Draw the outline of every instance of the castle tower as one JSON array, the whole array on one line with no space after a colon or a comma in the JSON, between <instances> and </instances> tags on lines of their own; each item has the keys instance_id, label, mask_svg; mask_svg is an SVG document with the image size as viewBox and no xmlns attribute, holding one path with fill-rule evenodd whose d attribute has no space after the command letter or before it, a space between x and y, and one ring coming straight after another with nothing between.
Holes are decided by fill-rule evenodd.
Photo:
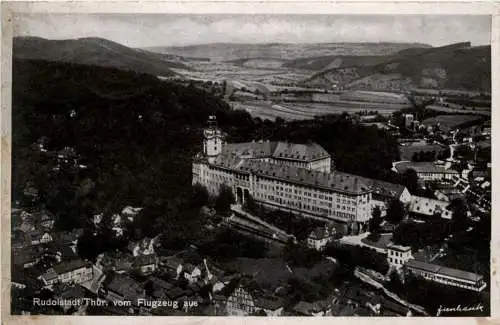
<instances>
[{"instance_id":1,"label":"castle tower","mask_svg":"<svg viewBox=\"0 0 500 325\"><path fill-rule=\"evenodd\" d=\"M222 133L220 129L219 130L217 126L216 115L210 115L208 121L208 128L204 129L203 136L203 152L210 162L214 161L217 156L221 153L223 141Z\"/></svg>"}]
</instances>

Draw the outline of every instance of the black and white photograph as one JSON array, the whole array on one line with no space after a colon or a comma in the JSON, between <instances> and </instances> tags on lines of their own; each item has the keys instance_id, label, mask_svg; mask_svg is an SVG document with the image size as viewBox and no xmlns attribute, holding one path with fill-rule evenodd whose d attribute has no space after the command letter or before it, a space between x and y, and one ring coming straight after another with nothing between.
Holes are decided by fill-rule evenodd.
<instances>
[{"instance_id":1,"label":"black and white photograph","mask_svg":"<svg viewBox=\"0 0 500 325\"><path fill-rule=\"evenodd\" d=\"M10 225L10 311L11 315L162 316L469 317L491 316L492 102L492 16L456 14L224 14L44 12L25 12L12 15L11 154Z\"/></svg>"}]
</instances>

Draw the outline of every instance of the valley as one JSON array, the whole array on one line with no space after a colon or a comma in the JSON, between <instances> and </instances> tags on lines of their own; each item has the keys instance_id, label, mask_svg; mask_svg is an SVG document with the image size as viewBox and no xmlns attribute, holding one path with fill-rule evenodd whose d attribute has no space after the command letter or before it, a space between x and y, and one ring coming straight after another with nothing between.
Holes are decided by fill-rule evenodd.
<instances>
[{"instance_id":1,"label":"valley","mask_svg":"<svg viewBox=\"0 0 500 325\"><path fill-rule=\"evenodd\" d=\"M297 44L278 43L262 44L228 44L224 43L175 47L159 47L140 49L130 48L105 39L89 38L70 40L50 40L33 37L16 37L14 41L14 54L16 58L95 65L155 75L160 79L188 83L195 83L200 87L220 95L232 108L245 110L253 116L273 120L279 117L285 120L311 119L320 115L375 111L381 116L390 116L393 112L413 107L407 96L415 95L422 101L434 98L429 109L450 113L468 113L489 115L491 110L491 83L489 46L472 47L470 43L460 43L435 48L424 44L412 43L341 43Z\"/></svg>"}]
</instances>

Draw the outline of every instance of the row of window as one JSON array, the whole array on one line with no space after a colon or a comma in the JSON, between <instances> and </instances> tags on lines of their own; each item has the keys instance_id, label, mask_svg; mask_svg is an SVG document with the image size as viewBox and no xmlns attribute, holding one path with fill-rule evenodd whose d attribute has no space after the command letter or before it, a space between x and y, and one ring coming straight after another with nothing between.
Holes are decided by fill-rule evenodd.
<instances>
[{"instance_id":1,"label":"row of window","mask_svg":"<svg viewBox=\"0 0 500 325\"><path fill-rule=\"evenodd\" d=\"M390 263L392 264L403 265L404 263L404 261L399 259L393 258L389 258Z\"/></svg>"},{"instance_id":2,"label":"row of window","mask_svg":"<svg viewBox=\"0 0 500 325\"><path fill-rule=\"evenodd\" d=\"M231 309L236 309L244 311L249 313L253 313L255 311L255 307L241 304L236 303L230 304L228 302L228 308ZM236 312L235 315L238 315Z\"/></svg>"},{"instance_id":3,"label":"row of window","mask_svg":"<svg viewBox=\"0 0 500 325\"><path fill-rule=\"evenodd\" d=\"M396 251L390 250L389 250L389 255L397 256L399 257L403 257L403 252Z\"/></svg>"},{"instance_id":4,"label":"row of window","mask_svg":"<svg viewBox=\"0 0 500 325\"><path fill-rule=\"evenodd\" d=\"M256 183L257 195L261 197L264 194L258 194L259 189L262 190L267 190L276 191L278 196L290 199L301 200L303 195L306 199L305 201L313 205L317 205L316 200L312 200L308 198L318 198L325 201L318 204L322 206L332 208L331 202L336 195L337 201L337 209L341 209L350 212L355 212L355 207L351 206L346 206L344 204L352 205L356 205L356 200L348 196L338 193L329 193L324 191L312 190L305 188L293 188L290 186L283 186L283 184L275 181L271 181L263 184ZM204 171L203 175L207 176L208 182L208 186L213 187L217 187L224 183L228 183L232 180L230 176L208 171ZM235 178L238 179L249 180L249 175L243 175L235 174ZM359 203L365 203L366 199L362 200L360 195ZM267 183L273 183L271 184L265 184ZM344 205L340 205L341 202Z\"/></svg>"},{"instance_id":5,"label":"row of window","mask_svg":"<svg viewBox=\"0 0 500 325\"><path fill-rule=\"evenodd\" d=\"M472 286L479 287L482 285L482 281L478 281L475 285L473 285L463 280L451 279L442 275L429 272L420 271L420 274L425 278L437 281L440 281L449 284L457 285Z\"/></svg>"}]
</instances>

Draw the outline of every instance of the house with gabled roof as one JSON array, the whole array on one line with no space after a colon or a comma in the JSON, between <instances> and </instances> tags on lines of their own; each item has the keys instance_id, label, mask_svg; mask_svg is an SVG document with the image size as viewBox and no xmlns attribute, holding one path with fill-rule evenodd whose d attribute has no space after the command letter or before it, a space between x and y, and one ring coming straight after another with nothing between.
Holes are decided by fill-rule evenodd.
<instances>
[{"instance_id":1,"label":"house with gabled roof","mask_svg":"<svg viewBox=\"0 0 500 325\"><path fill-rule=\"evenodd\" d=\"M227 298L225 304L225 309L228 316L246 316L254 314L258 312L263 312L268 316L280 316L283 312L283 300L272 293L263 290L257 287L251 279L247 277L243 277L236 281L232 287L225 290ZM214 294L216 295L224 295L222 291L220 292Z\"/></svg>"},{"instance_id":2,"label":"house with gabled roof","mask_svg":"<svg viewBox=\"0 0 500 325\"><path fill-rule=\"evenodd\" d=\"M54 298L62 300L76 300L85 298L86 290L81 285L77 284L73 284L71 285L63 285L54 287ZM72 306L70 304L64 304L60 306L66 313Z\"/></svg>"},{"instance_id":3,"label":"house with gabled roof","mask_svg":"<svg viewBox=\"0 0 500 325\"><path fill-rule=\"evenodd\" d=\"M148 275L153 273L157 271L158 265L158 258L156 254L150 254L146 255L139 255L134 257L134 266L137 271L142 275Z\"/></svg>"},{"instance_id":4,"label":"house with gabled roof","mask_svg":"<svg viewBox=\"0 0 500 325\"><path fill-rule=\"evenodd\" d=\"M304 301L300 301L292 307L291 314L294 316L324 316L325 312L324 308L316 303L312 303Z\"/></svg>"},{"instance_id":5,"label":"house with gabled roof","mask_svg":"<svg viewBox=\"0 0 500 325\"><path fill-rule=\"evenodd\" d=\"M65 261L56 265L48 270L40 277L46 286L50 286L58 282L63 283L82 283L91 280L93 277L93 268L90 262L79 259L69 261Z\"/></svg>"},{"instance_id":6,"label":"house with gabled roof","mask_svg":"<svg viewBox=\"0 0 500 325\"><path fill-rule=\"evenodd\" d=\"M48 232L36 230L32 231L30 231L25 233L25 243L29 245L37 245L51 242L54 240L53 239L52 235Z\"/></svg>"},{"instance_id":7,"label":"house with gabled roof","mask_svg":"<svg viewBox=\"0 0 500 325\"><path fill-rule=\"evenodd\" d=\"M432 216L439 216L445 219L452 219L452 211L448 210L449 202L432 199L424 197L412 196L412 199L409 205L409 212L417 215L429 217Z\"/></svg>"},{"instance_id":8,"label":"house with gabled roof","mask_svg":"<svg viewBox=\"0 0 500 325\"><path fill-rule=\"evenodd\" d=\"M165 280L160 278L156 276L150 276L147 281L145 286L146 292L147 295L155 299L165 299L167 296L167 292L175 286L173 283L165 281Z\"/></svg>"},{"instance_id":9,"label":"house with gabled roof","mask_svg":"<svg viewBox=\"0 0 500 325\"><path fill-rule=\"evenodd\" d=\"M327 224L323 227L318 227L313 230L306 239L306 243L309 248L314 249L319 251L323 251L329 243L333 241L336 233L335 228L332 226Z\"/></svg>"},{"instance_id":10,"label":"house with gabled roof","mask_svg":"<svg viewBox=\"0 0 500 325\"><path fill-rule=\"evenodd\" d=\"M410 193L406 187L400 184L392 183L369 178L365 177L362 177L363 182L372 190L372 206L373 208L377 206L379 207L383 217L391 201L396 200L406 205L410 202L412 197Z\"/></svg>"},{"instance_id":11,"label":"house with gabled roof","mask_svg":"<svg viewBox=\"0 0 500 325\"><path fill-rule=\"evenodd\" d=\"M29 268L33 266L41 260L42 254L38 248L31 246L19 248L12 250L12 261L13 265L17 266L21 266L24 268Z\"/></svg>"},{"instance_id":12,"label":"house with gabled roof","mask_svg":"<svg viewBox=\"0 0 500 325\"><path fill-rule=\"evenodd\" d=\"M278 316L282 316L284 308L284 303L283 299L275 296L269 295L265 295L255 298L255 304L256 308L264 312L266 316L270 316L273 317Z\"/></svg>"},{"instance_id":13,"label":"house with gabled roof","mask_svg":"<svg viewBox=\"0 0 500 325\"><path fill-rule=\"evenodd\" d=\"M138 299L145 298L145 289L138 283L133 279L126 275L118 274L114 273L109 276L109 279L106 279L103 285L104 292L106 293L106 299L113 301L130 301L133 306L137 305Z\"/></svg>"}]
</instances>

